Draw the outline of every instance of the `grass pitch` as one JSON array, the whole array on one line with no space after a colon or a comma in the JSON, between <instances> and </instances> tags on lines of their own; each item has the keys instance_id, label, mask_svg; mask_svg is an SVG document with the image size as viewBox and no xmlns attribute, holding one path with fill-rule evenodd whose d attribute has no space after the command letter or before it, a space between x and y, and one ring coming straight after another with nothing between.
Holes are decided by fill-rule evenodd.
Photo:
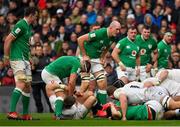
<instances>
[{"instance_id":1,"label":"grass pitch","mask_svg":"<svg viewBox=\"0 0 180 127\"><path fill-rule=\"evenodd\" d=\"M40 120L29 121L15 120L9 120L6 118L6 114L0 114L0 126L180 126L180 120L168 120L150 121L128 121L114 120L114 121L106 119L97 119L99 118L93 119L89 118L82 120L52 120L52 114L46 113L42 114L38 114L36 113L31 115L35 118L39 118Z\"/></svg>"}]
</instances>

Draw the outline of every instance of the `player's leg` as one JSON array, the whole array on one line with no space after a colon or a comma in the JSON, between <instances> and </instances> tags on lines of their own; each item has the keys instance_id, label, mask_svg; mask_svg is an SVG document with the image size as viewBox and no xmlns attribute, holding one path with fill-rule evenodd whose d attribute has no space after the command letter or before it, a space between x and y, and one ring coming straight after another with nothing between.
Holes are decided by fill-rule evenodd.
<instances>
[{"instance_id":1,"label":"player's leg","mask_svg":"<svg viewBox=\"0 0 180 127\"><path fill-rule=\"evenodd\" d=\"M10 114L9 112L7 117L11 119L12 117L12 119L15 118L15 119L18 118L18 114L16 112L16 107L20 97L21 97L23 90L25 86L26 78L25 71L24 73L25 66L22 61L10 61L11 69L12 67L15 79L15 84L16 86L11 96L10 107Z\"/></svg>"},{"instance_id":2,"label":"player's leg","mask_svg":"<svg viewBox=\"0 0 180 127\"><path fill-rule=\"evenodd\" d=\"M81 81L80 92L83 93L88 89L90 80L90 74L85 72L81 72Z\"/></svg>"},{"instance_id":3,"label":"player's leg","mask_svg":"<svg viewBox=\"0 0 180 127\"><path fill-rule=\"evenodd\" d=\"M58 77L53 75L49 73L44 69L42 72L41 76L43 81L46 83L46 91L47 95L49 98L50 103L55 112L55 116L58 117L60 117L62 113L63 103L65 96L66 90L65 92L66 86L66 85L61 84L60 85L61 81Z\"/></svg>"},{"instance_id":4,"label":"player's leg","mask_svg":"<svg viewBox=\"0 0 180 127\"><path fill-rule=\"evenodd\" d=\"M162 98L161 102L164 108L167 109L173 110L178 109L180 109L180 101L176 101L171 98L172 97L166 96Z\"/></svg>"},{"instance_id":5,"label":"player's leg","mask_svg":"<svg viewBox=\"0 0 180 127\"><path fill-rule=\"evenodd\" d=\"M107 81L106 77L104 73L104 69L102 65L98 63L91 63L91 68L92 72L96 79L98 88L97 93L97 98L98 102L102 103L100 104L105 104L107 99L107 90L106 92L107 85ZM100 62L100 60L98 59L94 59L96 60Z\"/></svg>"},{"instance_id":6,"label":"player's leg","mask_svg":"<svg viewBox=\"0 0 180 127\"><path fill-rule=\"evenodd\" d=\"M28 61L23 61L25 65L25 69L26 79L25 86L23 90L22 97L23 111L22 115L22 119L27 120L31 120L32 118L29 114L29 109L30 95L31 90L32 76L30 62Z\"/></svg>"}]
</instances>

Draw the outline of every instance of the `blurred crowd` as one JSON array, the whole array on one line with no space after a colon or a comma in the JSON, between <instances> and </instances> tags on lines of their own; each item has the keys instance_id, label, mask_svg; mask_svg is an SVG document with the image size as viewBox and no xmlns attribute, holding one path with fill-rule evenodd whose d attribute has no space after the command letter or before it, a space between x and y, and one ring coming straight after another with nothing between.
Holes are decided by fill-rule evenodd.
<instances>
[{"instance_id":1,"label":"blurred crowd","mask_svg":"<svg viewBox=\"0 0 180 127\"><path fill-rule=\"evenodd\" d=\"M173 34L173 42L171 45L172 50L171 55L171 62L169 66L171 68L180 68L179 56L180 48L180 26L180 0L0 0L0 80L1 84L6 85L10 85L14 84L12 69L7 65L3 64L3 52L4 40L10 31L18 20L23 17L23 13L25 8L29 6L34 6L38 8L39 12L39 16L36 23L33 27L33 34L31 40L30 39L31 52L33 63L32 67L33 73L33 86L39 83L43 83L41 79L40 74L43 68L51 62L57 58L64 55L75 55L78 46L77 42L77 38L82 35L89 32L92 25L98 23L102 27L106 27L114 20L118 20L121 24L121 34L118 36L117 41L127 36L127 31L130 26L135 25L140 33L144 24L151 27L152 35L158 42L162 40L163 36L166 31L171 31ZM106 60L105 69L107 73L108 81L109 85L116 78L115 69L114 71L115 65L109 52Z\"/></svg>"}]
</instances>

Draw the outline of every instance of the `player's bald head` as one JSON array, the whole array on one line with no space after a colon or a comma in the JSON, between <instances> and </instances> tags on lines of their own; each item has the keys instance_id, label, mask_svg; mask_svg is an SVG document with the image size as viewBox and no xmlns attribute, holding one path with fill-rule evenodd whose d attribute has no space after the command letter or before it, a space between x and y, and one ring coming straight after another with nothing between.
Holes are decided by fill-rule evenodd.
<instances>
[{"instance_id":1,"label":"player's bald head","mask_svg":"<svg viewBox=\"0 0 180 127\"><path fill-rule=\"evenodd\" d=\"M117 21L113 21L110 23L110 27L120 27L121 26L119 22Z\"/></svg>"},{"instance_id":2,"label":"player's bald head","mask_svg":"<svg viewBox=\"0 0 180 127\"><path fill-rule=\"evenodd\" d=\"M109 36L111 36L112 38L112 36L116 37L120 32L121 26L119 22L117 21L112 21L109 26L108 30Z\"/></svg>"}]
</instances>

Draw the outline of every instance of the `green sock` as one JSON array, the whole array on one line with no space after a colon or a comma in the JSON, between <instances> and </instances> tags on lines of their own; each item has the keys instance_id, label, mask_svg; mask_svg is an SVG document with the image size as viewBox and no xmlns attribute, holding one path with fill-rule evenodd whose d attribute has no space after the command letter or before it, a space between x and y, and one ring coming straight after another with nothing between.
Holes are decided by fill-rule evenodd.
<instances>
[{"instance_id":1,"label":"green sock","mask_svg":"<svg viewBox=\"0 0 180 127\"><path fill-rule=\"evenodd\" d=\"M62 113L63 105L63 101L62 100L58 98L55 102L55 114L56 116L60 116Z\"/></svg>"},{"instance_id":2,"label":"green sock","mask_svg":"<svg viewBox=\"0 0 180 127\"><path fill-rule=\"evenodd\" d=\"M97 95L97 99L100 104L106 104L107 100L107 92L104 90L98 90Z\"/></svg>"},{"instance_id":3,"label":"green sock","mask_svg":"<svg viewBox=\"0 0 180 127\"><path fill-rule=\"evenodd\" d=\"M22 91L20 89L16 88L13 90L13 92L11 96L10 108L10 112L15 112L16 110L16 106L19 99L22 94Z\"/></svg>"},{"instance_id":4,"label":"green sock","mask_svg":"<svg viewBox=\"0 0 180 127\"><path fill-rule=\"evenodd\" d=\"M29 93L25 93L25 95L23 92L22 97L23 109L23 113L21 114L28 114L29 105L30 99L30 94Z\"/></svg>"}]
</instances>

